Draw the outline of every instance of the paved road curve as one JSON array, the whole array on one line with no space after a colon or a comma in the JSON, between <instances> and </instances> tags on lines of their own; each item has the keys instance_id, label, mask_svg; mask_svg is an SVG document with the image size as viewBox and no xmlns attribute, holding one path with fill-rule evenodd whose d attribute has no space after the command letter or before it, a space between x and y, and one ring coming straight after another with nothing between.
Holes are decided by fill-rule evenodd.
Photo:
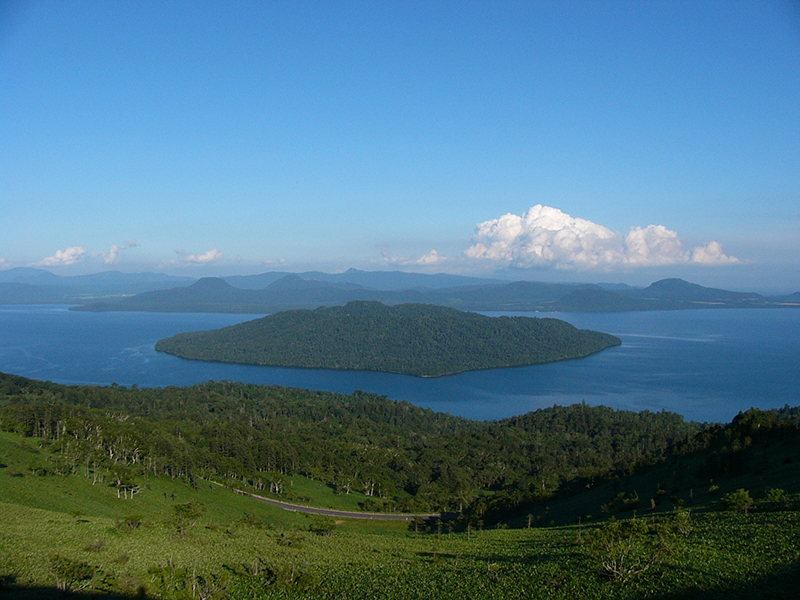
<instances>
[{"instance_id":1,"label":"paved road curve","mask_svg":"<svg viewBox=\"0 0 800 600\"><path fill-rule=\"evenodd\" d=\"M426 520L431 519L447 518L448 517L439 513L429 514L385 513L376 513L345 511L312 507L270 499L256 494L246 492L233 488L227 488L239 494L251 497L256 499L290 511L341 518L352 518L378 520L400 520L407 521L418 517ZM210 482L223 487L228 487L216 482Z\"/></svg>"}]
</instances>

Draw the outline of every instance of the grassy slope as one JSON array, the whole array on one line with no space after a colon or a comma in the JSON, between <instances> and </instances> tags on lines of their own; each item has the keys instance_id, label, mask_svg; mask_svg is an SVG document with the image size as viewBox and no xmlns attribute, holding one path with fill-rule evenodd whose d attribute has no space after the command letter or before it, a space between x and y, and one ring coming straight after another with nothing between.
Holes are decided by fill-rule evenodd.
<instances>
[{"instance_id":1,"label":"grassy slope","mask_svg":"<svg viewBox=\"0 0 800 600\"><path fill-rule=\"evenodd\" d=\"M367 495L355 491L348 494L336 493L331 486L319 481L298 475L285 478L288 480L287 492L297 498L291 501L305 505L347 511L358 511L363 509L358 505L368 499ZM277 496L271 496L268 492L253 490L261 495L281 500L285 498Z\"/></svg>"},{"instance_id":2,"label":"grassy slope","mask_svg":"<svg viewBox=\"0 0 800 600\"><path fill-rule=\"evenodd\" d=\"M143 486L143 490L132 499L117 498L115 489L103 484L93 485L91 478L82 477L38 476L32 474L32 467L47 467L50 461L48 453L39 449L35 439L0 431L0 461L5 467L0 468L0 502L69 514L77 518L86 515L110 519L121 519L131 515L142 515L147 521L159 523L172 517L174 504L197 500L206 504L207 512L201 520L201 525L228 526L238 523L246 517L254 517L266 527L285 528L308 526L308 517L247 498L206 482L198 481L195 487L183 480L149 476ZM355 493L349 495L335 494L326 484L301 477L288 478L289 488L301 503L344 510L358 510L358 503L367 498L363 494ZM372 531L376 525L369 521L353 520L342 524L347 530Z\"/></svg>"},{"instance_id":3,"label":"grassy slope","mask_svg":"<svg viewBox=\"0 0 800 600\"><path fill-rule=\"evenodd\" d=\"M742 517L710 515L698 519L681 552L657 570L624 587L604 580L595 573L593 565L576 538L576 528L483 531L472 535L336 533L332 536L319 536L297 530L273 531L239 527L214 530L197 526L182 538L170 528L156 523L124 534L114 529L112 520L94 517L77 519L65 514L0 503L0 544L5 550L0 566L3 575L14 574L18 586L46 586L54 584L47 565L52 552L91 564L102 572L93 585L128 592L144 589L150 594L177 598L200 581L240 597L271 592L277 597L348 598L466 597L479 598L655 598L690 595L690 591L701 591L708 597L753 597L753 590L771 589L777 597L790 597L789 579L797 575L800 523L796 513L766 513ZM253 577L254 567L271 571L268 577ZM232 571L241 573L235 582Z\"/></svg>"},{"instance_id":4,"label":"grassy slope","mask_svg":"<svg viewBox=\"0 0 800 600\"><path fill-rule=\"evenodd\" d=\"M152 520L161 520L171 516L172 504L200 500L209 505L209 511L221 518L224 523L234 522L245 514L256 514L276 526L289 526L298 522L286 511L262 504L256 509L251 502L211 484L199 481L196 487L189 486L184 480L159 477L144 478L145 489L132 500L118 499L114 489L102 484L93 485L91 478L79 477L35 476L31 469L49 467L52 458L48 453L40 450L35 439L0 431L0 462L7 466L0 468L0 502L7 502L54 511L88 514L111 518L118 518L130 514L146 512ZM311 506L348 511L361 511L359 504L367 500L367 496L359 492L348 494L337 493L325 483L300 476L287 477L286 493L281 497L264 490L247 489L265 496Z\"/></svg>"},{"instance_id":5,"label":"grassy slope","mask_svg":"<svg viewBox=\"0 0 800 600\"><path fill-rule=\"evenodd\" d=\"M442 597L499 598L675 598L702 595L706 598L751 598L770 592L774 598L793 597L800 559L800 518L797 512L767 512L741 516L724 513L709 513L694 517L694 531L686 539L682 550L658 570L622 587L598 576L584 547L576 542L579 531L574 527L482 531L469 534L413 534L402 524L354 521L340 524L332 536L320 536L305 530L313 520L202 484L194 488L179 481L158 478L132 500L117 499L114 490L82 477L32 476L30 468L47 462L32 440L2 432L0 440L0 531L0 576L15 582L9 591L23 598L31 587L54 586L48 560L56 554L93 565L98 571L90 587L132 593L140 590L164 598L200 597L203 593L224 590L234 598L419 598ZM168 522L175 493L175 502L202 501L209 510L183 537ZM115 527L116 521L133 514L143 515L145 523L135 530ZM265 526L256 529L242 518L247 514ZM580 531L584 540L591 526Z\"/></svg>"}]
</instances>

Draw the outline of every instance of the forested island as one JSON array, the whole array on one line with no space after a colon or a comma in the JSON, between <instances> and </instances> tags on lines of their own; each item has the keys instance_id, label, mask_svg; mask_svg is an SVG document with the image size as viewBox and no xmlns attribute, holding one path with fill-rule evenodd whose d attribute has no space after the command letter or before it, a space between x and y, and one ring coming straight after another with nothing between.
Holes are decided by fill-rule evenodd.
<instances>
[{"instance_id":1,"label":"forested island","mask_svg":"<svg viewBox=\"0 0 800 600\"><path fill-rule=\"evenodd\" d=\"M480 369L531 365L587 356L622 342L617 337L604 333L578 329L564 321L548 318L512 317L491 317L444 307L419 304L387 306L378 302L354 301L343 306L323 307L312 310L285 311L259 319L212 331L183 333L157 342L156 350L191 359L274 366L378 371L433 377Z\"/></svg>"}]
</instances>

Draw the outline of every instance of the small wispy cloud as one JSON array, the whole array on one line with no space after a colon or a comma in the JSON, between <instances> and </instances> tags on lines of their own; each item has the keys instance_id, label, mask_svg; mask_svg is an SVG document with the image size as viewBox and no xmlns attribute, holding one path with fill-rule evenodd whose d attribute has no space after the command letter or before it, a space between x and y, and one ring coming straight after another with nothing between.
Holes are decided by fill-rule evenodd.
<instances>
[{"instance_id":1,"label":"small wispy cloud","mask_svg":"<svg viewBox=\"0 0 800 600\"><path fill-rule=\"evenodd\" d=\"M574 218L558 209L537 204L521 216L510 214L478 224L472 244L464 253L467 258L491 261L508 266L527 268L539 266L552 266L556 268L581 270L608 269L619 267L640 267L687 264L717 265L739 263L738 259L724 253L720 244L714 241L688 251L684 250L677 233L661 225L650 225L646 227L632 227L627 234L619 234L606 227L585 219Z\"/></svg>"},{"instance_id":2,"label":"small wispy cloud","mask_svg":"<svg viewBox=\"0 0 800 600\"><path fill-rule=\"evenodd\" d=\"M87 252L86 248L80 247L71 247L64 250L58 250L53 256L47 257L39 261L31 264L33 266L47 266L49 267L73 265L83 259Z\"/></svg>"},{"instance_id":3,"label":"small wispy cloud","mask_svg":"<svg viewBox=\"0 0 800 600\"><path fill-rule=\"evenodd\" d=\"M381 252L382 258L382 262L404 266L428 266L438 264L446 260L446 257L439 255L435 249L432 249L429 253L417 258L409 257L395 257L390 255L388 251L384 248Z\"/></svg>"},{"instance_id":4,"label":"small wispy cloud","mask_svg":"<svg viewBox=\"0 0 800 600\"><path fill-rule=\"evenodd\" d=\"M106 265L114 265L118 263L120 258L120 252L126 249L140 246L139 242L135 240L132 240L127 243L122 245L112 245L107 253L100 252L100 255Z\"/></svg>"},{"instance_id":5,"label":"small wispy cloud","mask_svg":"<svg viewBox=\"0 0 800 600\"><path fill-rule=\"evenodd\" d=\"M176 250L176 252L181 258L182 262L190 264L205 265L213 263L219 260L223 257L223 253L215 248L204 253L200 254L193 254L180 250Z\"/></svg>"},{"instance_id":6,"label":"small wispy cloud","mask_svg":"<svg viewBox=\"0 0 800 600\"><path fill-rule=\"evenodd\" d=\"M440 256L436 250L432 248L431 252L416 259L413 264L422 265L428 265L437 264L447 259L442 256Z\"/></svg>"},{"instance_id":7,"label":"small wispy cloud","mask_svg":"<svg viewBox=\"0 0 800 600\"><path fill-rule=\"evenodd\" d=\"M267 259L263 261L262 262L263 265L272 267L277 266L283 266L286 264L286 260L284 258L280 258L278 259Z\"/></svg>"}]
</instances>

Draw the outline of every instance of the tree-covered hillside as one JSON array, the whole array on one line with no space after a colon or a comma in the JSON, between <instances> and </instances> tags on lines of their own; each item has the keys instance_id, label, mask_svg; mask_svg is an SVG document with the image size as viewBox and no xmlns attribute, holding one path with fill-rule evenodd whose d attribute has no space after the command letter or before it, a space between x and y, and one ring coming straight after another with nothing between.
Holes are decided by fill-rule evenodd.
<instances>
[{"instance_id":1,"label":"tree-covered hillside","mask_svg":"<svg viewBox=\"0 0 800 600\"><path fill-rule=\"evenodd\" d=\"M62 457L57 468L65 473L87 472L123 487L137 485L146 474L189 478L206 477L284 493L285 476L299 474L325 482L341 492L361 491L385 509L414 511L459 510L484 491L517 490L520 501L549 496L575 477L595 478L620 468L632 468L699 430L699 426L671 413L635 413L582 405L555 407L504 421L475 422L360 392L350 395L226 382L204 384L185 388L127 389L122 387L64 386L5 375L0 378L0 428L41 439Z\"/></svg>"},{"instance_id":2,"label":"tree-covered hillside","mask_svg":"<svg viewBox=\"0 0 800 600\"><path fill-rule=\"evenodd\" d=\"M585 356L621 343L619 339L608 334L578 329L560 320L523 317L490 317L443 307L417 304L386 306L377 302L356 301L343 306L284 312L214 331L185 333L157 342L157 350L192 359L279 366L382 371L424 376L438 376L480 369L529 365Z\"/></svg>"}]
</instances>

